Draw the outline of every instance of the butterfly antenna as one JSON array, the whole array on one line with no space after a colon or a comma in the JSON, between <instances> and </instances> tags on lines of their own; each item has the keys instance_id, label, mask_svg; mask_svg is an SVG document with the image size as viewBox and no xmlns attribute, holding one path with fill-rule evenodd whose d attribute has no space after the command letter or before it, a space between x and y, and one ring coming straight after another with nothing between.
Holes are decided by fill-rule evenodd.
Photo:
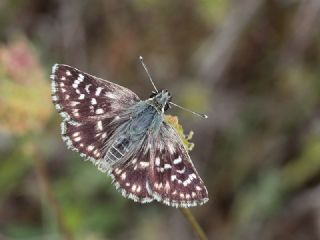
<instances>
[{"instance_id":1,"label":"butterfly antenna","mask_svg":"<svg viewBox=\"0 0 320 240\"><path fill-rule=\"evenodd\" d=\"M139 59L147 74L149 78L149 79L157 93L158 93L158 91L155 85L149 72L148 69L143 60L143 57L141 56L140 55Z\"/></svg>"},{"instance_id":2,"label":"butterfly antenna","mask_svg":"<svg viewBox=\"0 0 320 240\"><path fill-rule=\"evenodd\" d=\"M189 112L193 114L201 117L207 119L208 117L206 114L200 113L195 112L189 109L183 107L172 102L169 102L169 104L173 105L179 108Z\"/></svg>"}]
</instances>

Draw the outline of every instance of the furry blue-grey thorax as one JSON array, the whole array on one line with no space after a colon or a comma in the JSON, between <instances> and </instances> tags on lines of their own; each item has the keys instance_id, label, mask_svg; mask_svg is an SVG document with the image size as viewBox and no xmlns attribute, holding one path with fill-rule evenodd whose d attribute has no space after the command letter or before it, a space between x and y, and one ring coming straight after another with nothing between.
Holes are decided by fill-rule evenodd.
<instances>
[{"instance_id":1,"label":"furry blue-grey thorax","mask_svg":"<svg viewBox=\"0 0 320 240\"><path fill-rule=\"evenodd\" d=\"M151 96L150 97L146 102L154 107L158 112L163 113L169 108L169 102L171 101L172 97L168 90L164 89L165 90L161 90L158 92L152 92Z\"/></svg>"}]
</instances>

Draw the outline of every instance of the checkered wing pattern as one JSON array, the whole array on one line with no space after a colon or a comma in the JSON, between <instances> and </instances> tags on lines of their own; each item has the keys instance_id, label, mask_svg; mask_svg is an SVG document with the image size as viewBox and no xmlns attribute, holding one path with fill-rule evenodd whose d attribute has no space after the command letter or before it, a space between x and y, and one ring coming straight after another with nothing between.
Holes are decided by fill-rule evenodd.
<instances>
[{"instance_id":1,"label":"checkered wing pattern","mask_svg":"<svg viewBox=\"0 0 320 240\"><path fill-rule=\"evenodd\" d=\"M153 157L150 162L149 176L150 188L155 199L170 206L179 207L188 207L201 205L208 201L208 192L202 180L196 170L180 138L174 129L170 125L163 123L160 130L160 134L155 143Z\"/></svg>"},{"instance_id":2,"label":"checkered wing pattern","mask_svg":"<svg viewBox=\"0 0 320 240\"><path fill-rule=\"evenodd\" d=\"M59 64L54 65L51 77L52 79L52 99L58 111L64 119L80 123L91 121L97 121L106 118L113 118L119 115L121 112L140 100L137 95L128 89L111 82L90 75L70 66Z\"/></svg>"},{"instance_id":3,"label":"checkered wing pattern","mask_svg":"<svg viewBox=\"0 0 320 240\"><path fill-rule=\"evenodd\" d=\"M116 186L124 196L140 202L150 202L154 199L169 206L178 207L189 207L201 205L208 201L208 192L203 182L197 172L188 154L175 130L170 126L164 122L156 139L153 134L147 135L140 149L130 160L114 169L111 174Z\"/></svg>"},{"instance_id":4,"label":"checkered wing pattern","mask_svg":"<svg viewBox=\"0 0 320 240\"><path fill-rule=\"evenodd\" d=\"M114 183L117 189L121 192L123 196L131 198L135 201L144 203L153 201L154 198L150 189L150 183L149 176L151 153L151 148L148 147L148 137L146 137L141 146L134 156L128 161L117 167L111 171L111 175Z\"/></svg>"},{"instance_id":5,"label":"checkered wing pattern","mask_svg":"<svg viewBox=\"0 0 320 240\"><path fill-rule=\"evenodd\" d=\"M110 137L118 126L123 123L122 114L131 106L140 100L137 95L128 89L111 82L90 75L70 66L59 64L55 64L53 68L51 77L52 81L52 100L60 114L64 119L61 125L63 139L71 149L78 152L82 155L96 164L103 158L104 152L103 145Z\"/></svg>"}]
</instances>

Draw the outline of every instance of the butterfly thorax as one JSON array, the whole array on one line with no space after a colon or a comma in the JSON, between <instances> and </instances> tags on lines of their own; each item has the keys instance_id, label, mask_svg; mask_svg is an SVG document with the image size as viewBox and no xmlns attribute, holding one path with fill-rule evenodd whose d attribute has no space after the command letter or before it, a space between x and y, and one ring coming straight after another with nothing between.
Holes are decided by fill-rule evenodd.
<instances>
[{"instance_id":1,"label":"butterfly thorax","mask_svg":"<svg viewBox=\"0 0 320 240\"><path fill-rule=\"evenodd\" d=\"M170 92L169 94L168 90L161 90L158 92L152 92L151 96L150 97L147 101L147 103L154 107L158 112L163 113L169 108L169 102L172 98Z\"/></svg>"},{"instance_id":2,"label":"butterfly thorax","mask_svg":"<svg viewBox=\"0 0 320 240\"><path fill-rule=\"evenodd\" d=\"M120 121L125 118L127 120L120 125L115 131L108 141L105 146L106 152L105 150L104 158L108 163L109 167L115 167L125 162L141 148L142 143L147 135L150 134L155 135L156 137L162 123L163 117L155 107L152 103L148 103L153 99L147 99L149 100L139 102L127 110L128 111L117 120L114 121Z\"/></svg>"}]
</instances>

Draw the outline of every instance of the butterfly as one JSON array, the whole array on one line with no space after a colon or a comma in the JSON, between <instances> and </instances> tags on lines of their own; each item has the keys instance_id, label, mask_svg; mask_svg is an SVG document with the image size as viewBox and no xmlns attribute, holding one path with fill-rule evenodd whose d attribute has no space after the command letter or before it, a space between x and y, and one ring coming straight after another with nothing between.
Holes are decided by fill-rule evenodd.
<instances>
[{"instance_id":1,"label":"butterfly","mask_svg":"<svg viewBox=\"0 0 320 240\"><path fill-rule=\"evenodd\" d=\"M120 191L123 196L142 203L151 202L155 200L172 207L190 207L205 204L208 200L208 192L202 180L196 170L181 139L175 129L164 121L164 113L172 104L170 93L166 90L157 90L141 57L139 57L155 89L147 100L142 100L132 91L122 86L88 74L68 65L55 64L52 69L52 101L63 119L61 126L62 138L69 148L77 152L86 159L91 161L99 170L110 175L116 188Z\"/></svg>"}]
</instances>

